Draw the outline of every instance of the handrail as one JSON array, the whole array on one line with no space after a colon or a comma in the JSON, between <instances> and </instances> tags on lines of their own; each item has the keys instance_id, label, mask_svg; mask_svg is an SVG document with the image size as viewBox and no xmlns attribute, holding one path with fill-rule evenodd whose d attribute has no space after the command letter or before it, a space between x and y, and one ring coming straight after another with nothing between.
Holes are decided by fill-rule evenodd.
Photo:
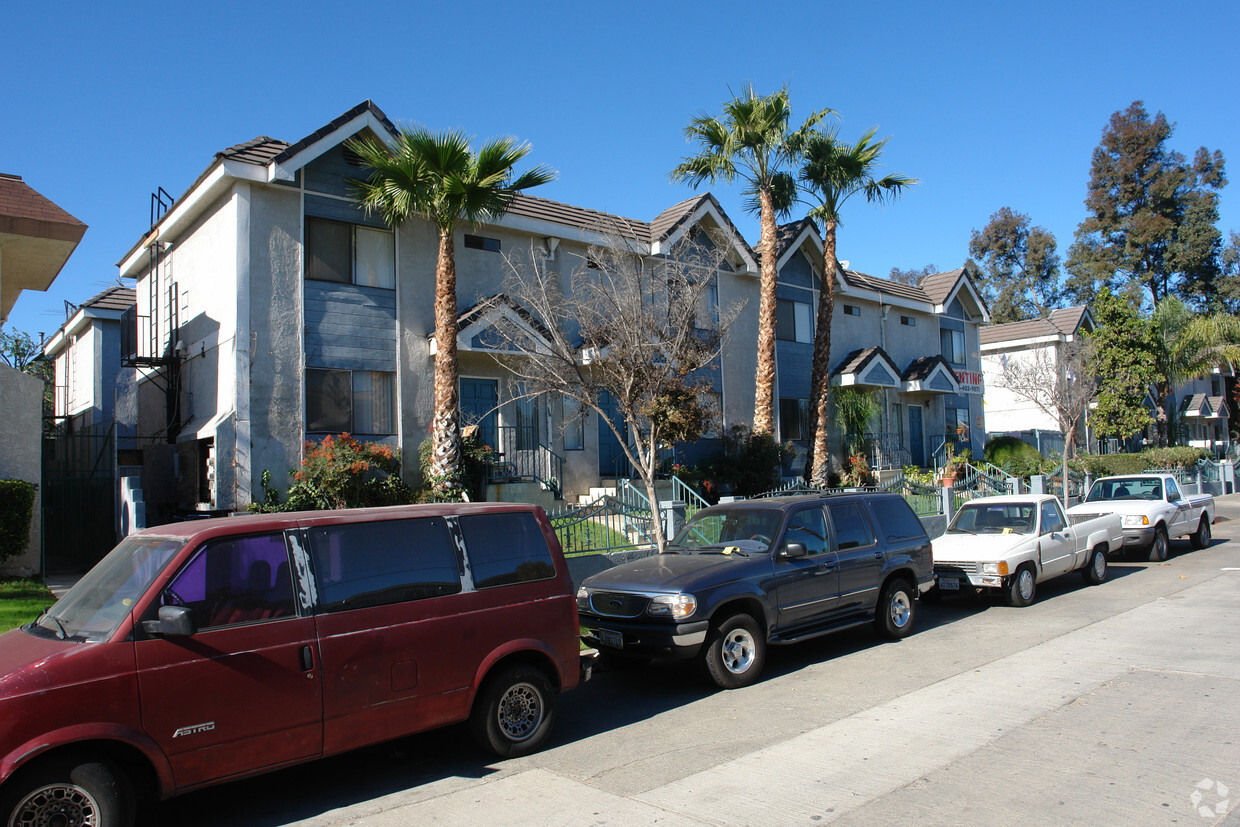
<instances>
[{"instance_id":1,"label":"handrail","mask_svg":"<svg viewBox=\"0 0 1240 827\"><path fill-rule=\"evenodd\" d=\"M499 458L487 463L487 479L492 482L518 480L528 480L537 482L554 493L557 498L561 497L564 458L539 441L534 426L495 426L500 452Z\"/></svg>"}]
</instances>

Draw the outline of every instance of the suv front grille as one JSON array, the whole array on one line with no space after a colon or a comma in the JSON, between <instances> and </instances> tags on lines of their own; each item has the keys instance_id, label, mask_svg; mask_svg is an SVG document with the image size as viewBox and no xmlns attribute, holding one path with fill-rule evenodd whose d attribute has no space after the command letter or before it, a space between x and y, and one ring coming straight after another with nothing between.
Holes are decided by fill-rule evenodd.
<instances>
[{"instance_id":1,"label":"suv front grille","mask_svg":"<svg viewBox=\"0 0 1240 827\"><path fill-rule=\"evenodd\" d=\"M615 617L637 617L645 611L650 598L644 596L618 592L596 592L590 595L590 607L596 614Z\"/></svg>"}]
</instances>

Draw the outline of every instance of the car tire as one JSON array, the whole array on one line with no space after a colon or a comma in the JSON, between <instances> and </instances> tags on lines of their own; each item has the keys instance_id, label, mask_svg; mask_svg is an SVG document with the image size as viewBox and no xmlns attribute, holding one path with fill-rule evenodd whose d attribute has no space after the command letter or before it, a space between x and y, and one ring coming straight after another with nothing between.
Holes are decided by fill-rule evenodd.
<instances>
[{"instance_id":1,"label":"car tire","mask_svg":"<svg viewBox=\"0 0 1240 827\"><path fill-rule=\"evenodd\" d=\"M66 755L41 761L19 772L8 782L0 801L0 816L5 824L91 824L100 827L119 827L132 824L135 815L132 783L124 773L110 762Z\"/></svg>"},{"instance_id":2,"label":"car tire","mask_svg":"<svg viewBox=\"0 0 1240 827\"><path fill-rule=\"evenodd\" d=\"M1211 541L1211 531L1207 514L1203 514L1199 523L1197 530L1191 535L1190 540L1192 547L1199 550L1208 547Z\"/></svg>"},{"instance_id":3,"label":"car tire","mask_svg":"<svg viewBox=\"0 0 1240 827\"><path fill-rule=\"evenodd\" d=\"M883 589L875 614L874 625L877 632L883 637L893 640L908 636L912 632L915 618L915 604L913 587L906 580L896 579L889 582Z\"/></svg>"},{"instance_id":4,"label":"car tire","mask_svg":"<svg viewBox=\"0 0 1240 827\"><path fill-rule=\"evenodd\" d=\"M1087 565L1081 572L1085 582L1090 585L1098 585L1106 581L1107 573L1107 556L1104 547L1098 547L1093 550Z\"/></svg>"},{"instance_id":5,"label":"car tire","mask_svg":"<svg viewBox=\"0 0 1240 827\"><path fill-rule=\"evenodd\" d=\"M766 640L757 622L747 614L731 615L713 628L708 638L704 656L705 664L713 681L722 689L736 689L752 684L757 680L764 666L766 647Z\"/></svg>"},{"instance_id":6,"label":"car tire","mask_svg":"<svg viewBox=\"0 0 1240 827\"><path fill-rule=\"evenodd\" d=\"M1009 579L1006 596L1009 605L1015 607L1026 607L1032 604L1036 599L1036 576L1035 571L1031 565L1025 564L1018 569Z\"/></svg>"},{"instance_id":7,"label":"car tire","mask_svg":"<svg viewBox=\"0 0 1240 827\"><path fill-rule=\"evenodd\" d=\"M545 743L551 731L555 716L555 695L550 682L542 670L523 664L506 668L487 679L476 700L470 720L470 726L475 738L481 746L501 758L517 757L538 751Z\"/></svg>"},{"instance_id":8,"label":"car tire","mask_svg":"<svg viewBox=\"0 0 1240 827\"><path fill-rule=\"evenodd\" d=\"M1148 562L1165 562L1169 556L1169 540L1165 528L1161 526L1155 528L1153 540L1149 549L1148 558Z\"/></svg>"}]
</instances>

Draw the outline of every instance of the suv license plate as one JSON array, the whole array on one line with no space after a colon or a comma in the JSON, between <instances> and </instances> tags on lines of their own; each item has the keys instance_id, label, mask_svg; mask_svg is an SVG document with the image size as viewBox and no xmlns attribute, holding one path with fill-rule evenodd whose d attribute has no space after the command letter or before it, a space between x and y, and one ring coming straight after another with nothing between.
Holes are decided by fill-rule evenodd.
<instances>
[{"instance_id":1,"label":"suv license plate","mask_svg":"<svg viewBox=\"0 0 1240 827\"><path fill-rule=\"evenodd\" d=\"M959 590L960 586L958 577L939 577L937 581L938 587L943 590Z\"/></svg>"},{"instance_id":2,"label":"suv license plate","mask_svg":"<svg viewBox=\"0 0 1240 827\"><path fill-rule=\"evenodd\" d=\"M623 648L623 635L619 632L602 629L596 629L596 635L601 642L605 645L614 648Z\"/></svg>"}]
</instances>

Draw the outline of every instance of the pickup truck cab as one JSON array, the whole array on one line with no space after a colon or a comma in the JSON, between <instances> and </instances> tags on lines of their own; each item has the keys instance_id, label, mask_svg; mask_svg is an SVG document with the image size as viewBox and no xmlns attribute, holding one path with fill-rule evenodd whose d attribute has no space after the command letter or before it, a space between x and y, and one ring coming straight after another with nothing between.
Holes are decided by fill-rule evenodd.
<instances>
[{"instance_id":1,"label":"pickup truck cab","mask_svg":"<svg viewBox=\"0 0 1240 827\"><path fill-rule=\"evenodd\" d=\"M665 552L615 567L585 579L576 595L583 640L607 656L647 659L661 657L701 658L717 686L730 689L753 683L762 671L767 645L792 643L868 622L890 639L906 637L913 629L916 596L932 583L931 544L918 518L903 498L894 494L865 493L853 495L816 495L750 500L702 509L674 536Z\"/></svg>"},{"instance_id":2,"label":"pickup truck cab","mask_svg":"<svg viewBox=\"0 0 1240 827\"><path fill-rule=\"evenodd\" d=\"M0 824L131 824L137 797L164 797L467 720L480 743L504 758L531 752L544 745L554 721L554 697L589 675L580 647L571 581L561 550L543 510L526 504L448 504L280 514L193 521L152 528L127 537L38 620L0 635Z\"/></svg>"},{"instance_id":3,"label":"pickup truck cab","mask_svg":"<svg viewBox=\"0 0 1240 827\"><path fill-rule=\"evenodd\" d=\"M1125 551L1145 554L1150 562L1164 562L1169 556L1169 539L1188 537L1194 549L1200 549L1210 545L1211 527L1215 517L1215 502L1211 495L1184 495L1174 476L1167 474L1139 474L1134 475L1103 477L1095 481L1083 501L1069 509L1069 515L1085 517L1106 514L1119 514L1123 523Z\"/></svg>"},{"instance_id":4,"label":"pickup truck cab","mask_svg":"<svg viewBox=\"0 0 1240 827\"><path fill-rule=\"evenodd\" d=\"M945 594L979 590L1003 593L1012 606L1029 606L1035 601L1037 584L1072 571L1080 571L1086 582L1095 585L1106 581L1108 553L1121 549L1124 535L1118 517L1109 515L1070 522L1066 518L1058 500L1049 495L1015 495L978 498L964 504L952 519L943 537L936 538L934 567L936 586L922 597L931 601Z\"/></svg>"}]
</instances>

